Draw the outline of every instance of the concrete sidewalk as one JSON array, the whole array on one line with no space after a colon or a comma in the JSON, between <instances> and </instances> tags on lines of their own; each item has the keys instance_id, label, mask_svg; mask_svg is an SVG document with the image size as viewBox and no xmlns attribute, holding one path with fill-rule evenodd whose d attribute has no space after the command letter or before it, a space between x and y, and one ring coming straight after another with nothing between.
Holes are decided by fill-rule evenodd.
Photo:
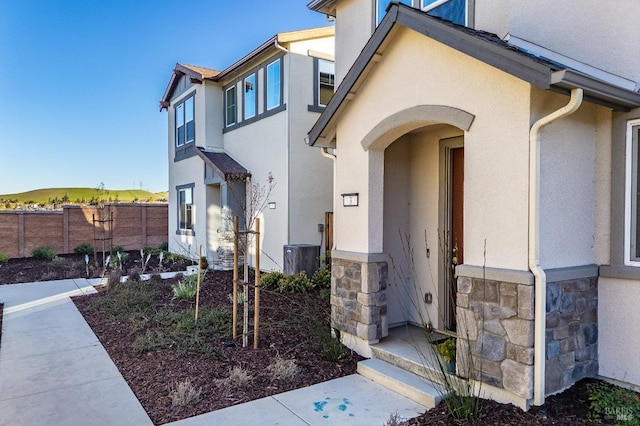
<instances>
[{"instance_id":1,"label":"concrete sidewalk","mask_svg":"<svg viewBox=\"0 0 640 426\"><path fill-rule=\"evenodd\" d=\"M111 359L69 297L95 292L92 280L76 279L0 286L0 302L5 303L0 346L0 425L152 425L151 421ZM426 408L358 375L353 375L220 410L172 423L172 425L212 425L217 424L240 425L250 424L273 425L383 425L394 411L406 419L424 412Z\"/></svg>"}]
</instances>

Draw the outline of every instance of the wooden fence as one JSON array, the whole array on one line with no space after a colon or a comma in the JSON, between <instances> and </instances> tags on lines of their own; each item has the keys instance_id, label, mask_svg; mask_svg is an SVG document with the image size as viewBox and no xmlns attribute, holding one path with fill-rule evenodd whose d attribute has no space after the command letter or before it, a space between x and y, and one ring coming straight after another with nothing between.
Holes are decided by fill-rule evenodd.
<instances>
[{"instance_id":1,"label":"wooden fence","mask_svg":"<svg viewBox=\"0 0 640 426\"><path fill-rule=\"evenodd\" d=\"M157 247L168 241L168 204L137 204L109 204L99 207L65 206L62 211L0 211L0 251L10 258L19 257L30 257L33 249L42 246L52 246L58 254L73 253L73 249L83 243L87 243L102 251L102 238L110 237L113 245L123 246L125 250L135 250L145 247ZM112 229L109 235L109 225ZM113 221L108 220L112 217Z\"/></svg>"}]
</instances>

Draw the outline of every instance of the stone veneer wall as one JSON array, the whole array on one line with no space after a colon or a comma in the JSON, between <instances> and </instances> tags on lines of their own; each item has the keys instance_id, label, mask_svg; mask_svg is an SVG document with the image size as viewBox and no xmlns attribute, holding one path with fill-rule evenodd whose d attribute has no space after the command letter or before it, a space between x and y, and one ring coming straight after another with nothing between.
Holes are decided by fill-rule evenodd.
<instances>
[{"instance_id":1,"label":"stone veneer wall","mask_svg":"<svg viewBox=\"0 0 640 426\"><path fill-rule=\"evenodd\" d=\"M546 365L545 388L546 394L552 394L569 387L583 378L598 375L597 344L598 337L597 314L598 301L597 282L597 277L578 279L547 283L546 300Z\"/></svg>"},{"instance_id":2,"label":"stone veneer wall","mask_svg":"<svg viewBox=\"0 0 640 426\"><path fill-rule=\"evenodd\" d=\"M388 267L386 262L363 262L343 259L332 257L331 299L332 327L362 339L370 343L376 343L388 334L387 307L386 291L388 275Z\"/></svg>"},{"instance_id":3,"label":"stone veneer wall","mask_svg":"<svg viewBox=\"0 0 640 426\"><path fill-rule=\"evenodd\" d=\"M459 356L470 352L474 364L473 371L466 374L467 365L458 365L458 372L468 377L470 375L490 385L502 388L524 399L531 399L533 395L534 325L534 284L522 284L459 276L457 300L458 350Z\"/></svg>"}]
</instances>

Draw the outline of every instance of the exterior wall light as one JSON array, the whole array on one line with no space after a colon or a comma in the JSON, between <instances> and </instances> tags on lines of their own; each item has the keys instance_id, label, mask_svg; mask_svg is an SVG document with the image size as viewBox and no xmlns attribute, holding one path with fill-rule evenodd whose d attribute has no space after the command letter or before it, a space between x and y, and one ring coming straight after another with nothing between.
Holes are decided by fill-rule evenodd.
<instances>
[{"instance_id":1,"label":"exterior wall light","mask_svg":"<svg viewBox=\"0 0 640 426\"><path fill-rule=\"evenodd\" d=\"M269 209L276 209L276 202L269 202L268 205Z\"/></svg>"},{"instance_id":2,"label":"exterior wall light","mask_svg":"<svg viewBox=\"0 0 640 426\"><path fill-rule=\"evenodd\" d=\"M359 205L359 194L357 193L343 193L345 194L341 194L341 195L343 199L343 206L346 207L354 207Z\"/></svg>"}]
</instances>

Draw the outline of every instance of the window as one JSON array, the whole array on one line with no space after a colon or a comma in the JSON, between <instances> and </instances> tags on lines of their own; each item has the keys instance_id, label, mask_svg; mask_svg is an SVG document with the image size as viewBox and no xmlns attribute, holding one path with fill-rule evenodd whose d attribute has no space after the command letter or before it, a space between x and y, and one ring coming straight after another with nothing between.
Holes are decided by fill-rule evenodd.
<instances>
[{"instance_id":1,"label":"window","mask_svg":"<svg viewBox=\"0 0 640 426\"><path fill-rule=\"evenodd\" d=\"M281 60L279 59L266 66L266 109L270 110L277 107L281 104Z\"/></svg>"},{"instance_id":2,"label":"window","mask_svg":"<svg viewBox=\"0 0 640 426\"><path fill-rule=\"evenodd\" d=\"M377 0L376 19L376 23L379 24L382 20L384 17L386 13L386 9L391 2L393 0ZM401 3L405 4L409 6L412 6L412 0L398 0L399 3Z\"/></svg>"},{"instance_id":3,"label":"window","mask_svg":"<svg viewBox=\"0 0 640 426\"><path fill-rule=\"evenodd\" d=\"M244 119L248 119L255 116L257 111L256 81L256 74L254 73L244 79Z\"/></svg>"},{"instance_id":4,"label":"window","mask_svg":"<svg viewBox=\"0 0 640 426\"><path fill-rule=\"evenodd\" d=\"M225 126L230 126L236 124L237 111L236 107L237 103L236 92L236 87L235 85L225 90Z\"/></svg>"},{"instance_id":5,"label":"window","mask_svg":"<svg viewBox=\"0 0 640 426\"><path fill-rule=\"evenodd\" d=\"M195 142L195 131L194 108L194 97L192 96L175 107L176 146L180 147L187 143Z\"/></svg>"},{"instance_id":6,"label":"window","mask_svg":"<svg viewBox=\"0 0 640 426\"><path fill-rule=\"evenodd\" d=\"M421 9L433 16L436 16L449 21L462 25L467 25L466 19L467 15L467 0L421 0Z\"/></svg>"},{"instance_id":7,"label":"window","mask_svg":"<svg viewBox=\"0 0 640 426\"><path fill-rule=\"evenodd\" d=\"M179 223L178 230L181 231L192 231L193 227L193 186L188 186L190 187L178 188L178 202L179 214L178 212L179 220L178 218Z\"/></svg>"},{"instance_id":8,"label":"window","mask_svg":"<svg viewBox=\"0 0 640 426\"><path fill-rule=\"evenodd\" d=\"M321 106L326 106L333 95L335 82L335 64L329 61L318 59L318 104Z\"/></svg>"},{"instance_id":9,"label":"window","mask_svg":"<svg viewBox=\"0 0 640 426\"><path fill-rule=\"evenodd\" d=\"M627 127L626 156L626 174L625 197L625 264L632 266L640 266L640 199L639 195L640 187L640 174L638 169L640 164L640 151L639 147L640 133L640 119L628 122Z\"/></svg>"},{"instance_id":10,"label":"window","mask_svg":"<svg viewBox=\"0 0 640 426\"><path fill-rule=\"evenodd\" d=\"M411 6L420 8L431 15L463 25L467 25L467 8L468 10L467 0L400 0L398 2ZM387 7L393 0L377 0L376 17L376 22L379 24L385 16Z\"/></svg>"}]
</instances>

